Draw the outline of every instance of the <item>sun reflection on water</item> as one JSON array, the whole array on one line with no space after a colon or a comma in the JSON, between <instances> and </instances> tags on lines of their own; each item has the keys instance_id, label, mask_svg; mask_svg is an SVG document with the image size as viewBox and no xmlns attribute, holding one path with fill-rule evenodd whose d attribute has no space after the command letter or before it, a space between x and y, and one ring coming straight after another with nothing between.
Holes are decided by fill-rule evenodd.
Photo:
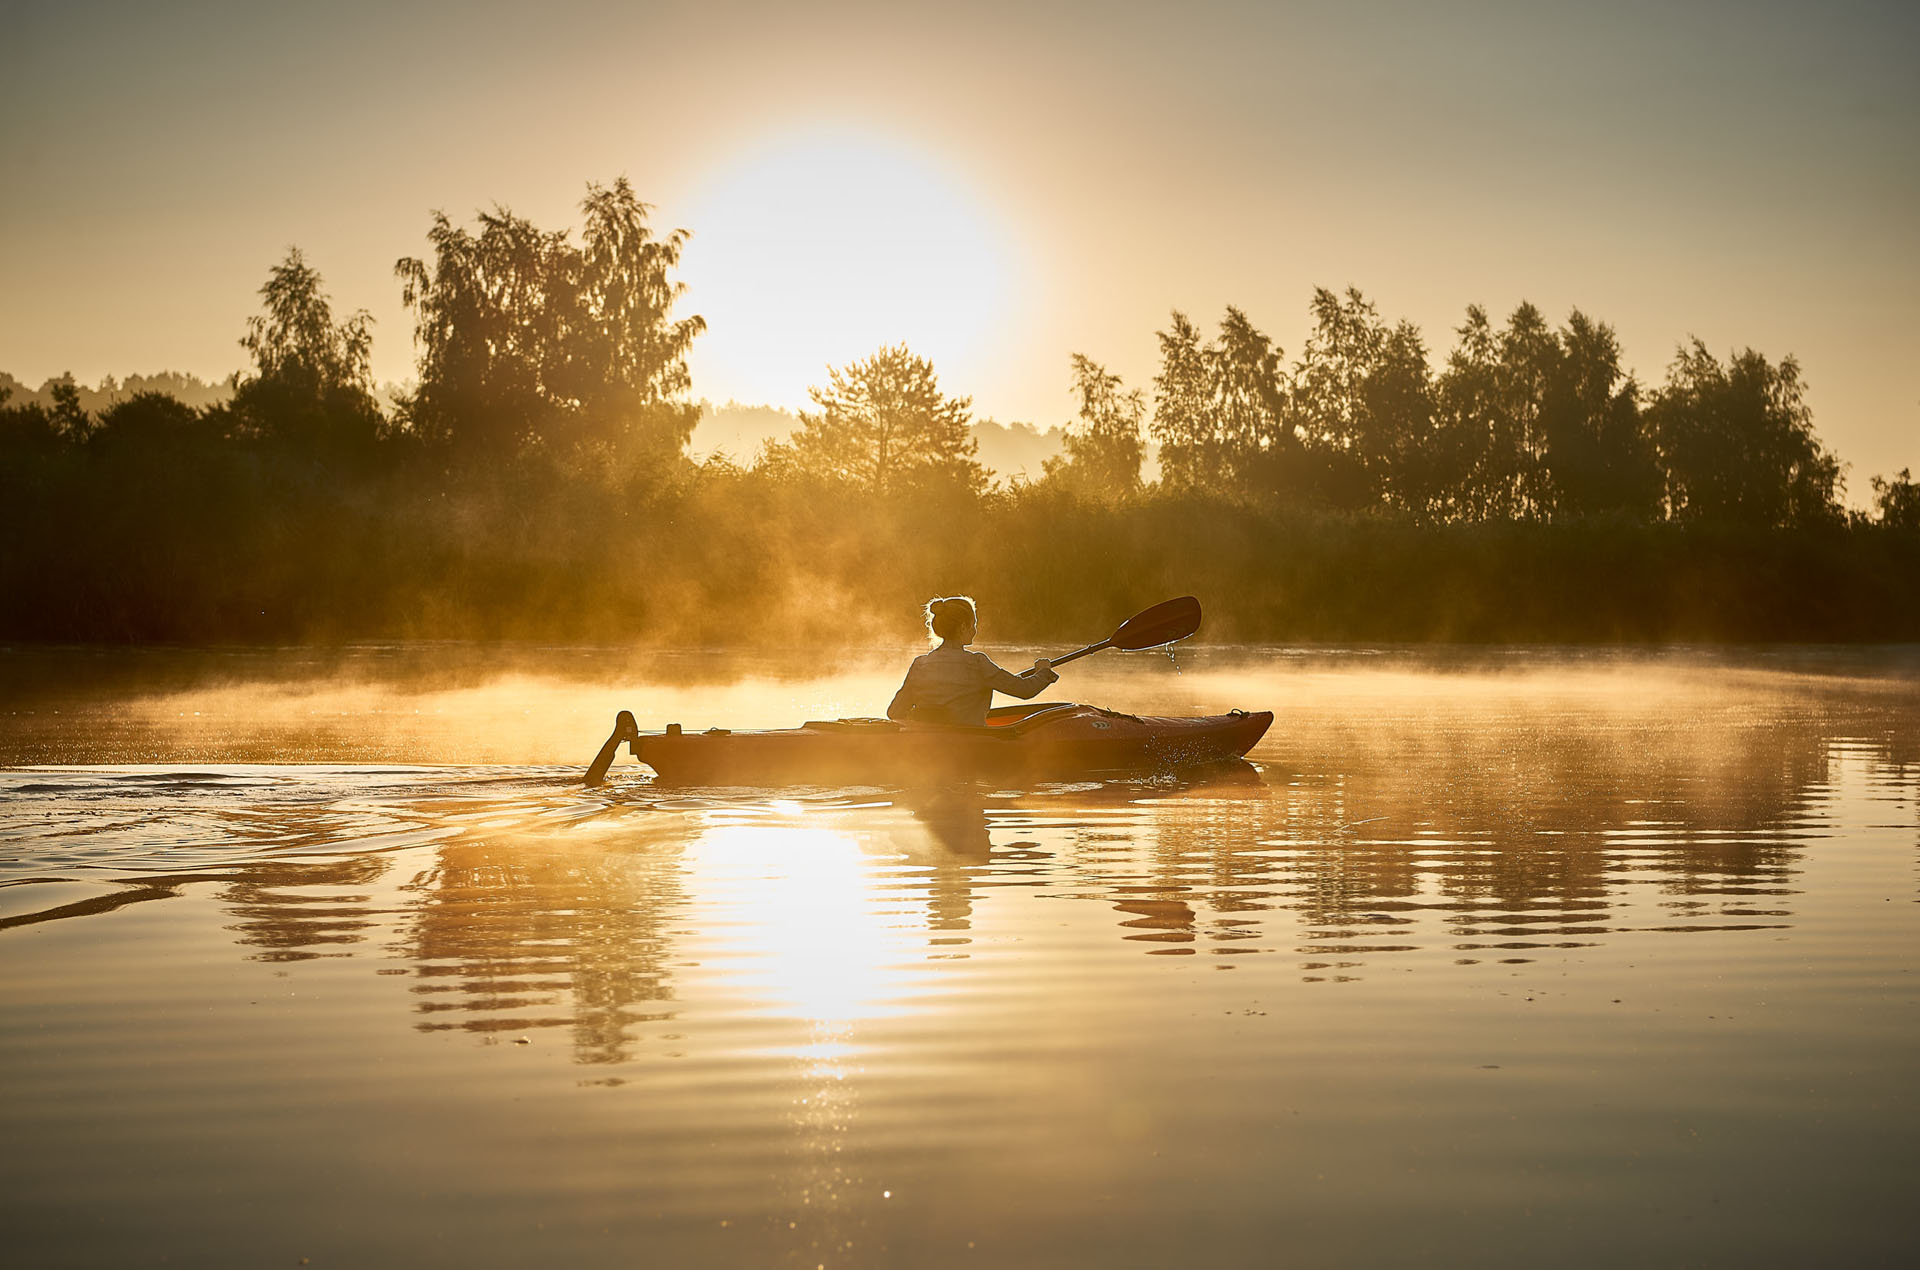
<instances>
[{"instance_id":1,"label":"sun reflection on water","mask_svg":"<svg viewBox=\"0 0 1920 1270\"><path fill-rule=\"evenodd\" d=\"M714 902L718 918L708 930L719 944L708 961L726 964L733 990L759 998L764 1008L812 1023L815 1039L806 1056L829 1064L846 1053L844 1026L852 1021L899 1012L914 954L914 934L878 891L868 858L855 838L829 828L796 823L723 824L706 830L687 860L687 867Z\"/></svg>"}]
</instances>

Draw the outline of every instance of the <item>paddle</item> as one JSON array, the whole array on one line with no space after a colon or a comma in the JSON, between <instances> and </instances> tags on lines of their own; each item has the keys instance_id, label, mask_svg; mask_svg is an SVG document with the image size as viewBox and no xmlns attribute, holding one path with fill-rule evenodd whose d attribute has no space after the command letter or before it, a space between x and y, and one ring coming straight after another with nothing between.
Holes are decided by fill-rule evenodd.
<instances>
[{"instance_id":1,"label":"paddle","mask_svg":"<svg viewBox=\"0 0 1920 1270\"><path fill-rule=\"evenodd\" d=\"M1129 618L1107 639L1052 659L1051 664L1056 668L1078 658L1109 648L1132 651L1161 646L1189 637L1197 631L1202 617L1199 601L1190 595L1160 603Z\"/></svg>"},{"instance_id":2,"label":"paddle","mask_svg":"<svg viewBox=\"0 0 1920 1270\"><path fill-rule=\"evenodd\" d=\"M616 755L620 744L637 742L639 735L636 719L629 711L622 710L617 713L614 731L591 763L585 778L585 785L594 786L602 782Z\"/></svg>"}]
</instances>

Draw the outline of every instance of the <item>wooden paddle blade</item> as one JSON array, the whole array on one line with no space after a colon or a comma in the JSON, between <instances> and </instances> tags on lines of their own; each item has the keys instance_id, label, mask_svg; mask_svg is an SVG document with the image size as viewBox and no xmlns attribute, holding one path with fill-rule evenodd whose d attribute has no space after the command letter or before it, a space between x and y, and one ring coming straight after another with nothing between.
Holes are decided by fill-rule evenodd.
<instances>
[{"instance_id":1,"label":"wooden paddle blade","mask_svg":"<svg viewBox=\"0 0 1920 1270\"><path fill-rule=\"evenodd\" d=\"M1186 596L1164 602L1141 612L1128 620L1112 635L1111 647L1132 651L1164 645L1192 636L1198 629L1202 616L1200 604L1195 597Z\"/></svg>"}]
</instances>

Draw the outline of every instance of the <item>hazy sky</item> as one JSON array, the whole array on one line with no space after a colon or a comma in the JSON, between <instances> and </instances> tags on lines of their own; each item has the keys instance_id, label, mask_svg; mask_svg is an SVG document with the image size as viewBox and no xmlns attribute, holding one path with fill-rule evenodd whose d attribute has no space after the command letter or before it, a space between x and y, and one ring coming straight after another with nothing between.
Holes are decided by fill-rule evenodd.
<instances>
[{"instance_id":1,"label":"hazy sky","mask_svg":"<svg viewBox=\"0 0 1920 1270\"><path fill-rule=\"evenodd\" d=\"M686 309L710 320L693 362L696 396L798 405L825 369L901 339L933 357L948 390L972 394L979 414L1054 424L1069 416L1068 354L1082 351L1145 387L1169 308L1211 324L1233 302L1296 356L1313 285L1354 286L1424 330L1438 366L1470 301L1503 315L1528 298L1559 322L1573 305L1615 325L1641 379L1657 383L1682 338L1801 358L1821 434L1848 462L1855 503L1873 473L1920 465L1920 11L1915 3L1418 3L1101 5L477 4L86 4L0 4L0 367L26 380L175 369L218 378L242 364L237 341L268 267L296 243L322 272L338 307L376 315L375 372L392 381L412 373L411 325L391 273L395 258L422 251L430 208L461 218L497 202L553 228L571 223L586 182L628 175L665 227L689 227Z\"/></svg>"}]
</instances>

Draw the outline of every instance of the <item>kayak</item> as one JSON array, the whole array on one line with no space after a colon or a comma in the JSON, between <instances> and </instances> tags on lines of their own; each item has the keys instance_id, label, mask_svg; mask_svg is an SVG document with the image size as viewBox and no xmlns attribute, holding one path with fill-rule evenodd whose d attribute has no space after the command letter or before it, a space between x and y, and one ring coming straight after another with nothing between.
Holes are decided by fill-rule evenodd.
<instances>
[{"instance_id":1,"label":"kayak","mask_svg":"<svg viewBox=\"0 0 1920 1270\"><path fill-rule=\"evenodd\" d=\"M954 779L1067 778L1126 773L1151 774L1241 758L1261 739L1273 722L1273 713L1236 710L1224 715L1176 718L1132 715L1075 703L1036 703L990 710L984 728L865 718L814 721L780 730L690 732L673 723L662 733L640 733L626 711L588 774L588 783L598 783L622 741L665 782L714 785L910 785Z\"/></svg>"}]
</instances>

